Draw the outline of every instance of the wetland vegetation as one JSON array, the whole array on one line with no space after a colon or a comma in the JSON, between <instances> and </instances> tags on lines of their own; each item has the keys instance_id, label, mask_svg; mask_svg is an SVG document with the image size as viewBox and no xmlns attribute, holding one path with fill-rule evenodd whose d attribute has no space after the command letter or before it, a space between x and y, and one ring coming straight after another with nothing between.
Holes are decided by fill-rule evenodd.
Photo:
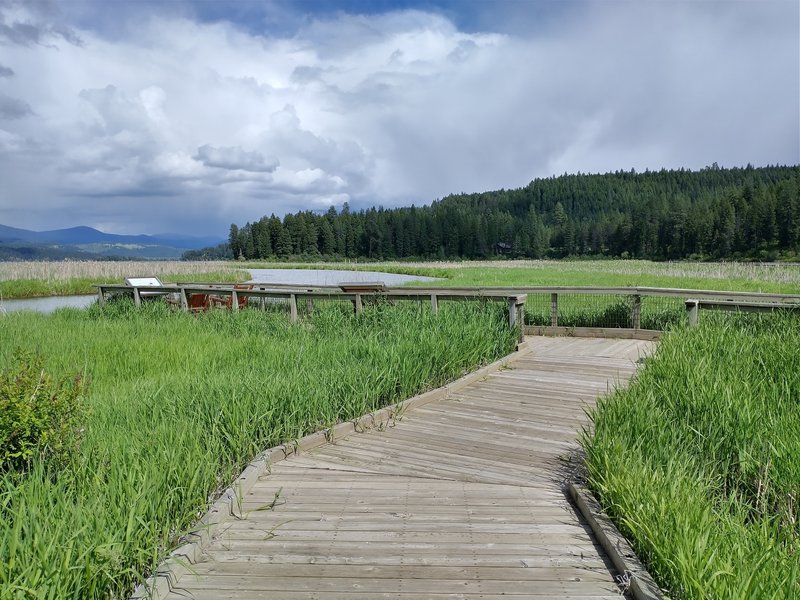
<instances>
[{"instance_id":1,"label":"wetland vegetation","mask_svg":"<svg viewBox=\"0 0 800 600\"><path fill-rule=\"evenodd\" d=\"M136 311L125 301L83 311L65 309L50 316L33 314L0 315L0 370L17 379L24 370L14 358L15 350L28 351L28 363L41 366L52 385L66 391L68 419L46 421L63 433L81 423L71 445L61 438L3 469L0 486L0 597L107 597L127 594L256 452L426 390L510 351L514 342L504 306L443 302L438 316L416 303L372 306L356 318L349 303L322 302L313 315L292 326L280 307L232 314L220 310L194 317L153 302ZM627 389L602 400L590 414L594 428L581 439L586 450L589 484L672 598L788 598L800 596L800 527L798 523L800 415L800 319L787 315L704 315L699 329L684 328L682 301L643 299L642 327L667 328L658 351ZM436 286L610 286L667 287L797 294L800 290L800 266L729 263L661 263L613 260L537 261L461 263L164 263L141 274L179 273L184 264L210 268L209 281L223 271L230 280L247 278L241 267L334 268L393 272L441 277ZM625 297L567 296L560 303L560 325L604 325L603 319L626 319L631 309ZM77 278L74 265L32 264L12 268L43 269L36 276L62 282ZM549 297L531 294L525 311L528 323L548 323ZM87 281L116 281L131 274L130 263L107 263L119 273L89 273Z\"/></svg>"},{"instance_id":2,"label":"wetland vegetation","mask_svg":"<svg viewBox=\"0 0 800 600\"><path fill-rule=\"evenodd\" d=\"M601 400L589 414L594 430L583 435L589 484L671 598L744 600L800 598L800 383L800 318L792 315L746 315L714 314L704 317L699 329L678 329L663 337L657 353L627 388Z\"/></svg>"},{"instance_id":3,"label":"wetland vegetation","mask_svg":"<svg viewBox=\"0 0 800 600\"><path fill-rule=\"evenodd\" d=\"M218 262L144 261L20 261L0 262L0 300L7 299L73 295L96 293L91 284L104 283L122 283L126 277L147 276L158 276L164 283L190 280L194 282L239 282L249 278L247 272L230 263Z\"/></svg>"},{"instance_id":4,"label":"wetland vegetation","mask_svg":"<svg viewBox=\"0 0 800 600\"><path fill-rule=\"evenodd\" d=\"M51 315L27 313L0 316L0 369L15 372L14 349L41 355L43 368L56 380L78 374L83 382L81 409L85 414L71 452L62 461L33 456L19 469L6 465L0 477L0 598L101 598L126 596L254 454L266 448L355 417L442 384L510 352L517 334L508 328L506 307L495 303L446 303L435 316L427 306L411 303L371 305L355 317L350 303L319 303L313 314L294 326L277 306L274 310L214 311L194 317L154 301L136 311L128 300L83 310L62 309Z\"/></svg>"}]
</instances>

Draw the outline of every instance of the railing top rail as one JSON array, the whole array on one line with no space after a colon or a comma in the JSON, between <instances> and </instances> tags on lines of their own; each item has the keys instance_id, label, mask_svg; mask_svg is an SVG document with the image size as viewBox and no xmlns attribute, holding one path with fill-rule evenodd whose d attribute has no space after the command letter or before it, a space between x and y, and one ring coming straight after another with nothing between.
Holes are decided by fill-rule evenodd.
<instances>
[{"instance_id":1,"label":"railing top rail","mask_svg":"<svg viewBox=\"0 0 800 600\"><path fill-rule=\"evenodd\" d=\"M721 300L735 302L740 301L786 303L800 303L800 294L726 291L720 290L701 290L685 288L625 287L561 286L509 286L465 287L390 287L374 292L370 291L344 292L337 286L311 286L279 284L261 284L255 283L252 290L235 290L241 295L286 294L336 296L351 296L355 294L367 295L373 293L397 298L402 297L420 297L434 294L443 298L452 297L462 297L508 298L526 294L595 294L690 298ZM234 284L188 283L179 283L160 286L146 286L147 291L173 292L183 290L194 292L228 294L233 288ZM95 284L94 287L100 290L117 291L134 290L134 286L119 284ZM143 289L140 285L137 289Z\"/></svg>"},{"instance_id":2,"label":"railing top rail","mask_svg":"<svg viewBox=\"0 0 800 600\"><path fill-rule=\"evenodd\" d=\"M445 290L451 290L461 292L473 291L477 292L506 294L511 295L516 293L541 294L545 293L631 295L673 297L692 297L716 299L727 298L742 300L751 298L765 301L782 302L800 302L800 294L713 290L703 290L684 288L628 287L563 286L514 286L508 287L498 286L476 287L451 287L439 288L414 286L414 288L389 288L393 289L410 289L423 290L427 293L439 293Z\"/></svg>"}]
</instances>

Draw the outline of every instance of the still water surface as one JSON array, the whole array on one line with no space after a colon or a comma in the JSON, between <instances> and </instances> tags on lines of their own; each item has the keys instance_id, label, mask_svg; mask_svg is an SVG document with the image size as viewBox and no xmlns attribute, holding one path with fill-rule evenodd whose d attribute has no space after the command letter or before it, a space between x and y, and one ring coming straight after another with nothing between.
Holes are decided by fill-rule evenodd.
<instances>
[{"instance_id":1,"label":"still water surface","mask_svg":"<svg viewBox=\"0 0 800 600\"><path fill-rule=\"evenodd\" d=\"M436 278L364 271L297 269L250 269L252 283L281 283L307 286L337 285L343 282L382 282L388 286L400 285L413 281L435 281ZM0 313L22 310L31 310L43 313L49 313L63 307L84 308L96 301L97 295L79 295L9 300L0 300Z\"/></svg>"},{"instance_id":2,"label":"still water surface","mask_svg":"<svg viewBox=\"0 0 800 600\"><path fill-rule=\"evenodd\" d=\"M300 269L250 269L252 283L279 283L314 286L335 285L347 282L381 282L388 286L395 286L415 281L436 281L436 278L367 271Z\"/></svg>"}]
</instances>

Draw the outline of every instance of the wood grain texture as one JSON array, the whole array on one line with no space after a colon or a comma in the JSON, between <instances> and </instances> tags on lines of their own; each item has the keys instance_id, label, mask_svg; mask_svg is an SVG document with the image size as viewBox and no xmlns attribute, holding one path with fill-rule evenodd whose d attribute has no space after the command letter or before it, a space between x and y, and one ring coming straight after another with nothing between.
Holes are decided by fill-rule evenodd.
<instances>
[{"instance_id":1,"label":"wood grain texture","mask_svg":"<svg viewBox=\"0 0 800 600\"><path fill-rule=\"evenodd\" d=\"M242 499L240 518L231 518L220 525L198 561L178 581L169 598L399 598L620 598L611 563L565 497L562 483L575 462L576 433L587 422L583 410L599 396L623 384L635 373L640 357L655 350L651 341L565 338L533 338L524 353L507 368L473 382L443 399L407 411L394 426L347 436L276 463Z\"/></svg>"}]
</instances>

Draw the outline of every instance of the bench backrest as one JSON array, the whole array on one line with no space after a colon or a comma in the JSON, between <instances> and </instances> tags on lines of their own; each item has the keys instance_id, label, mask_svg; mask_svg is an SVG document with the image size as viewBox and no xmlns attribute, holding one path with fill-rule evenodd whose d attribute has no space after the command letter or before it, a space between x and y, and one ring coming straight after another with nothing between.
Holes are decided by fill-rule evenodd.
<instances>
[{"instance_id":1,"label":"bench backrest","mask_svg":"<svg viewBox=\"0 0 800 600\"><path fill-rule=\"evenodd\" d=\"M353 282L351 283L339 283L339 286L342 291L346 293L368 293L373 292L386 291L387 289L386 285L382 282Z\"/></svg>"}]
</instances>

